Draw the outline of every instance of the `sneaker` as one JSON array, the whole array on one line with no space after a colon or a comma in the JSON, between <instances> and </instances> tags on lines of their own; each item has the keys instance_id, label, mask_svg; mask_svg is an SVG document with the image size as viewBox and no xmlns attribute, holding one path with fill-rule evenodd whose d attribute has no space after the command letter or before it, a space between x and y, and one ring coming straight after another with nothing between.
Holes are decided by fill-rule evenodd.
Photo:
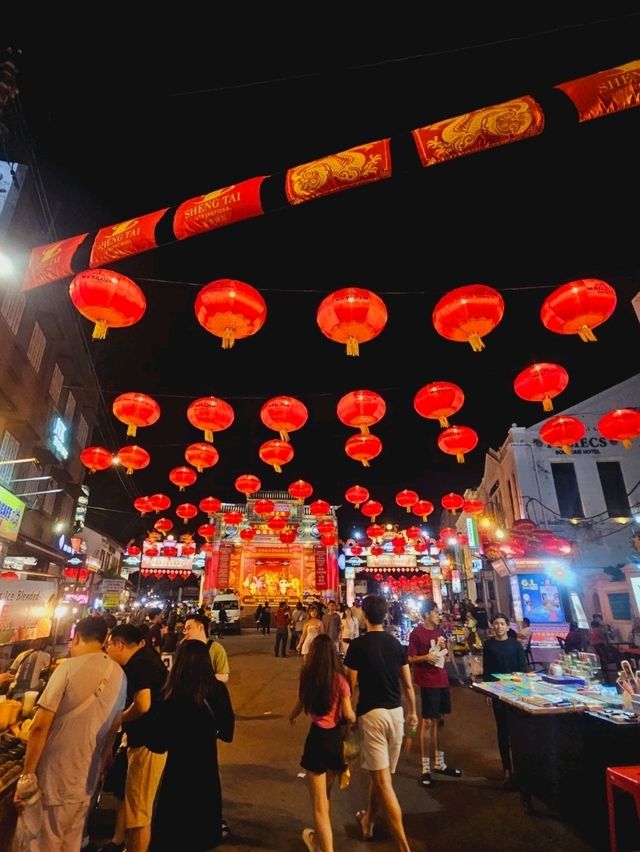
<instances>
[{"instance_id":1,"label":"sneaker","mask_svg":"<svg viewBox=\"0 0 640 852\"><path fill-rule=\"evenodd\" d=\"M302 839L306 847L309 852L316 852L317 846L316 848L315 835L316 833L314 829L310 828L305 828L302 832Z\"/></svg>"},{"instance_id":2,"label":"sneaker","mask_svg":"<svg viewBox=\"0 0 640 852\"><path fill-rule=\"evenodd\" d=\"M452 777L460 778L462 774L461 770L447 766L442 767L434 767L434 772L440 774Z\"/></svg>"},{"instance_id":3,"label":"sneaker","mask_svg":"<svg viewBox=\"0 0 640 852\"><path fill-rule=\"evenodd\" d=\"M422 773L419 780L419 784L424 787L431 787L433 784L431 773L428 771Z\"/></svg>"}]
</instances>

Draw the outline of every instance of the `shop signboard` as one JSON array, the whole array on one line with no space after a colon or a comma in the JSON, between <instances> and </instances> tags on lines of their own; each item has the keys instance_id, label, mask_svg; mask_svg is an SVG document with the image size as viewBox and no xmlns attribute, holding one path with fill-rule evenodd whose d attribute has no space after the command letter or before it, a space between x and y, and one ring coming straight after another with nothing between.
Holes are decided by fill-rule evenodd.
<instances>
[{"instance_id":1,"label":"shop signboard","mask_svg":"<svg viewBox=\"0 0 640 852\"><path fill-rule=\"evenodd\" d=\"M392 553L385 553L378 555L369 555L367 558L367 566L371 568L413 568L417 567L416 562L416 556L412 554L397 555Z\"/></svg>"},{"instance_id":2,"label":"shop signboard","mask_svg":"<svg viewBox=\"0 0 640 852\"><path fill-rule=\"evenodd\" d=\"M553 583L547 575L542 573L534 574L520 574L516 575L523 616L529 618L532 624L547 624L563 622L565 618L564 612L557 585Z\"/></svg>"},{"instance_id":3,"label":"shop signboard","mask_svg":"<svg viewBox=\"0 0 640 852\"><path fill-rule=\"evenodd\" d=\"M220 589L224 589L228 587L229 583L229 579L231 555L233 551L234 547L232 543L222 542L220 545L219 551L217 579L217 587Z\"/></svg>"},{"instance_id":4,"label":"shop signboard","mask_svg":"<svg viewBox=\"0 0 640 852\"><path fill-rule=\"evenodd\" d=\"M43 581L0 580L0 644L48 637L51 633L51 627L57 598L56 587L54 583Z\"/></svg>"},{"instance_id":5,"label":"shop signboard","mask_svg":"<svg viewBox=\"0 0 640 852\"><path fill-rule=\"evenodd\" d=\"M17 538L25 508L25 503L4 487L0 486L0 538L15 542Z\"/></svg>"},{"instance_id":6,"label":"shop signboard","mask_svg":"<svg viewBox=\"0 0 640 852\"><path fill-rule=\"evenodd\" d=\"M453 594L457 594L461 593L461 578L459 569L452 569L451 574L451 589Z\"/></svg>"},{"instance_id":7,"label":"shop signboard","mask_svg":"<svg viewBox=\"0 0 640 852\"><path fill-rule=\"evenodd\" d=\"M322 546L314 546L314 553L315 577L315 588L318 590L326 590L328 587L328 572L326 547Z\"/></svg>"},{"instance_id":8,"label":"shop signboard","mask_svg":"<svg viewBox=\"0 0 640 852\"><path fill-rule=\"evenodd\" d=\"M351 580L355 579L355 574L356 570L353 565L347 564L344 570L344 576L345 580Z\"/></svg>"}]
</instances>

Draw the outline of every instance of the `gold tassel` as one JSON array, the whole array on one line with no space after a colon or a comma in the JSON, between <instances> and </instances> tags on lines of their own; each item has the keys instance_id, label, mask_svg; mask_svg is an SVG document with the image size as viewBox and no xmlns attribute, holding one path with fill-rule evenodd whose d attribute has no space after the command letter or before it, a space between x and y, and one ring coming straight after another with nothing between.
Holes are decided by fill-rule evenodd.
<instances>
[{"instance_id":1,"label":"gold tassel","mask_svg":"<svg viewBox=\"0 0 640 852\"><path fill-rule=\"evenodd\" d=\"M484 350L485 346L480 336L476 333L471 333L468 340L473 350L478 352Z\"/></svg>"},{"instance_id":2,"label":"gold tassel","mask_svg":"<svg viewBox=\"0 0 640 852\"><path fill-rule=\"evenodd\" d=\"M446 416L442 416L440 417L439 418L439 422L440 426L444 428L449 428L450 424L447 417Z\"/></svg>"},{"instance_id":3,"label":"gold tassel","mask_svg":"<svg viewBox=\"0 0 640 852\"><path fill-rule=\"evenodd\" d=\"M204 432L204 438L206 442L213 443L214 439L214 434L212 430L205 429Z\"/></svg>"},{"instance_id":4,"label":"gold tassel","mask_svg":"<svg viewBox=\"0 0 640 852\"><path fill-rule=\"evenodd\" d=\"M366 459L361 459L363 466L368 467L370 467L369 461Z\"/></svg>"},{"instance_id":5,"label":"gold tassel","mask_svg":"<svg viewBox=\"0 0 640 852\"><path fill-rule=\"evenodd\" d=\"M592 329L585 325L584 325L579 328L577 332L581 340L586 343L591 342L597 342L597 339Z\"/></svg>"},{"instance_id":6,"label":"gold tassel","mask_svg":"<svg viewBox=\"0 0 640 852\"><path fill-rule=\"evenodd\" d=\"M631 448L632 444L632 442L629 438L625 438L622 442L623 446L627 449Z\"/></svg>"},{"instance_id":7,"label":"gold tassel","mask_svg":"<svg viewBox=\"0 0 640 852\"><path fill-rule=\"evenodd\" d=\"M546 413L553 410L553 404L551 399L547 396L543 398L543 409Z\"/></svg>"},{"instance_id":8,"label":"gold tassel","mask_svg":"<svg viewBox=\"0 0 640 852\"><path fill-rule=\"evenodd\" d=\"M184 492L185 491L185 487L181 485L180 487L179 485L179 490L180 492Z\"/></svg>"},{"instance_id":9,"label":"gold tassel","mask_svg":"<svg viewBox=\"0 0 640 852\"><path fill-rule=\"evenodd\" d=\"M126 471L126 475L131 475L133 474L133 470L132 468L128 468Z\"/></svg>"},{"instance_id":10,"label":"gold tassel","mask_svg":"<svg viewBox=\"0 0 640 852\"><path fill-rule=\"evenodd\" d=\"M276 473L282 473L282 469L279 464L275 463L273 466Z\"/></svg>"},{"instance_id":11,"label":"gold tassel","mask_svg":"<svg viewBox=\"0 0 640 852\"><path fill-rule=\"evenodd\" d=\"M135 424L129 424L128 427L127 432L127 436L136 436L137 428Z\"/></svg>"},{"instance_id":12,"label":"gold tassel","mask_svg":"<svg viewBox=\"0 0 640 852\"><path fill-rule=\"evenodd\" d=\"M406 508L406 512L409 513L411 512L411 509L408 505Z\"/></svg>"},{"instance_id":13,"label":"gold tassel","mask_svg":"<svg viewBox=\"0 0 640 852\"><path fill-rule=\"evenodd\" d=\"M95 323L92 335L92 339L105 339L106 337L108 328L106 320L100 320Z\"/></svg>"},{"instance_id":14,"label":"gold tassel","mask_svg":"<svg viewBox=\"0 0 640 852\"><path fill-rule=\"evenodd\" d=\"M222 349L229 349L233 347L235 342L235 334L234 329L228 327L223 331L222 342Z\"/></svg>"},{"instance_id":15,"label":"gold tassel","mask_svg":"<svg viewBox=\"0 0 640 852\"><path fill-rule=\"evenodd\" d=\"M566 444L562 444L562 449L565 454L572 454L572 450L570 445Z\"/></svg>"},{"instance_id":16,"label":"gold tassel","mask_svg":"<svg viewBox=\"0 0 640 852\"><path fill-rule=\"evenodd\" d=\"M458 463L464 463L465 461L464 454L459 452L459 453L456 454L456 456Z\"/></svg>"},{"instance_id":17,"label":"gold tassel","mask_svg":"<svg viewBox=\"0 0 640 852\"><path fill-rule=\"evenodd\" d=\"M369 429L367 425L361 425L359 426L361 434L367 435L371 433L370 432Z\"/></svg>"},{"instance_id":18,"label":"gold tassel","mask_svg":"<svg viewBox=\"0 0 640 852\"><path fill-rule=\"evenodd\" d=\"M202 473L203 471L203 469L201 465L196 465L196 469L198 473Z\"/></svg>"},{"instance_id":19,"label":"gold tassel","mask_svg":"<svg viewBox=\"0 0 640 852\"><path fill-rule=\"evenodd\" d=\"M285 430L280 430L279 433L280 439L285 442L289 442L289 435L287 431Z\"/></svg>"},{"instance_id":20,"label":"gold tassel","mask_svg":"<svg viewBox=\"0 0 640 852\"><path fill-rule=\"evenodd\" d=\"M346 342L346 351L348 356L359 357L359 344L357 339L353 336L349 336Z\"/></svg>"}]
</instances>

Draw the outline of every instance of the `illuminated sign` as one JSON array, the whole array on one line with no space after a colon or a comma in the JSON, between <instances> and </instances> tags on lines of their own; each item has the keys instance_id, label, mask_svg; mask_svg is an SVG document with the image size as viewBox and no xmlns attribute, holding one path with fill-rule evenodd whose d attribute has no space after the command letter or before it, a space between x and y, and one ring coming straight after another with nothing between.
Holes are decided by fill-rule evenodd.
<instances>
[{"instance_id":1,"label":"illuminated sign","mask_svg":"<svg viewBox=\"0 0 640 852\"><path fill-rule=\"evenodd\" d=\"M395 568L399 568L416 567L416 556L411 554L398 555L391 553L384 553L377 556L371 555L367 556L367 563L368 567Z\"/></svg>"},{"instance_id":2,"label":"illuminated sign","mask_svg":"<svg viewBox=\"0 0 640 852\"><path fill-rule=\"evenodd\" d=\"M25 508L25 503L19 499L11 492L0 485L0 538L16 542Z\"/></svg>"},{"instance_id":3,"label":"illuminated sign","mask_svg":"<svg viewBox=\"0 0 640 852\"><path fill-rule=\"evenodd\" d=\"M478 540L476 524L475 518L467 516L466 521L466 527L467 533L468 543L470 547L478 547Z\"/></svg>"},{"instance_id":4,"label":"illuminated sign","mask_svg":"<svg viewBox=\"0 0 640 852\"><path fill-rule=\"evenodd\" d=\"M58 548L66 553L73 554L75 553L74 549L71 545L66 543L65 535L63 533L58 540Z\"/></svg>"},{"instance_id":5,"label":"illuminated sign","mask_svg":"<svg viewBox=\"0 0 640 852\"><path fill-rule=\"evenodd\" d=\"M345 565L344 576L345 580L351 580L355 579L355 567L351 565Z\"/></svg>"},{"instance_id":6,"label":"illuminated sign","mask_svg":"<svg viewBox=\"0 0 640 852\"><path fill-rule=\"evenodd\" d=\"M69 457L68 438L68 427L64 420L59 416L55 416L52 420L50 436L50 447L56 456L61 460L65 460Z\"/></svg>"},{"instance_id":7,"label":"illuminated sign","mask_svg":"<svg viewBox=\"0 0 640 852\"><path fill-rule=\"evenodd\" d=\"M84 528L89 499L89 487L83 484L81 487L82 493L77 499L74 518L75 526L76 530L81 530Z\"/></svg>"}]
</instances>

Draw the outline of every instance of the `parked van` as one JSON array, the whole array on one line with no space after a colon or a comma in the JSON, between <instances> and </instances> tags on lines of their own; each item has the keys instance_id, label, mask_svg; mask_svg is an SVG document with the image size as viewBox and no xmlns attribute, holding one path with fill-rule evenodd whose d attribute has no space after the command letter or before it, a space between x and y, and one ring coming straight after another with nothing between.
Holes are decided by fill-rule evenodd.
<instances>
[{"instance_id":1,"label":"parked van","mask_svg":"<svg viewBox=\"0 0 640 852\"><path fill-rule=\"evenodd\" d=\"M220 611L224 609L226 616L226 621L223 616L221 625L220 625L222 632L231 632L241 634L240 615L240 598L234 593L222 593L215 596L212 607L212 621L216 624L220 624Z\"/></svg>"}]
</instances>

